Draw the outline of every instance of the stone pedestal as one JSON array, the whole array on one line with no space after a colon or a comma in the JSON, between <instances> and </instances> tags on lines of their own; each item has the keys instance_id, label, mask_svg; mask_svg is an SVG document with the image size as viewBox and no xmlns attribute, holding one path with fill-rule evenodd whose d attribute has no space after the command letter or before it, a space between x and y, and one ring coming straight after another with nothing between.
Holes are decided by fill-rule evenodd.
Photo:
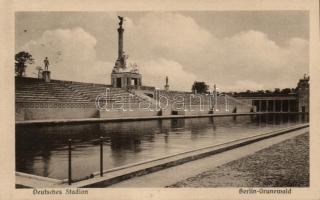
<instances>
[{"instance_id":1,"label":"stone pedestal","mask_svg":"<svg viewBox=\"0 0 320 200\"><path fill-rule=\"evenodd\" d=\"M166 91L169 91L169 85L165 85L164 87Z\"/></svg>"},{"instance_id":2,"label":"stone pedestal","mask_svg":"<svg viewBox=\"0 0 320 200\"><path fill-rule=\"evenodd\" d=\"M50 71L43 71L42 76L44 81L46 82L50 82Z\"/></svg>"},{"instance_id":3,"label":"stone pedestal","mask_svg":"<svg viewBox=\"0 0 320 200\"><path fill-rule=\"evenodd\" d=\"M140 87L142 84L142 78L141 74L137 73L127 72L117 72L119 73L113 72L111 75L111 83L114 88L127 88L127 86Z\"/></svg>"}]
</instances>

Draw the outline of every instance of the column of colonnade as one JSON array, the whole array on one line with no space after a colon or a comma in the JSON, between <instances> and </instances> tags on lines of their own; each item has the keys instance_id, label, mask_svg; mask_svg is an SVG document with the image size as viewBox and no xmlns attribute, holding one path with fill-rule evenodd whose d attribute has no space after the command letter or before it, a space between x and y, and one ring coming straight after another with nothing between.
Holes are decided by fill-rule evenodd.
<instances>
[{"instance_id":1,"label":"column of colonnade","mask_svg":"<svg viewBox=\"0 0 320 200\"><path fill-rule=\"evenodd\" d=\"M262 112L262 100L259 100L259 112Z\"/></svg>"},{"instance_id":2,"label":"column of colonnade","mask_svg":"<svg viewBox=\"0 0 320 200\"><path fill-rule=\"evenodd\" d=\"M266 100L266 104L265 111L268 112L269 110L269 104L268 106L269 102L270 101Z\"/></svg>"},{"instance_id":3,"label":"column of colonnade","mask_svg":"<svg viewBox=\"0 0 320 200\"><path fill-rule=\"evenodd\" d=\"M256 99L255 101L254 99L252 104L257 107L256 110L258 112L295 112L296 110L295 100L287 99L274 99L268 100L260 99Z\"/></svg>"}]
</instances>

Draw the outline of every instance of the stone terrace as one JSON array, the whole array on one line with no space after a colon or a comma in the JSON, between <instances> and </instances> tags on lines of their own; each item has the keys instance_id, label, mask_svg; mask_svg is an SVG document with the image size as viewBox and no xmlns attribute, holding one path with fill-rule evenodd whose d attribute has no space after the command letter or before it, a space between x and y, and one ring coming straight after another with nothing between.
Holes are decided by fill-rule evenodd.
<instances>
[{"instance_id":1,"label":"stone terrace","mask_svg":"<svg viewBox=\"0 0 320 200\"><path fill-rule=\"evenodd\" d=\"M155 98L159 99L159 95L164 96L168 98L171 104L175 101L183 99L185 104L188 105L199 105L201 100L201 105L210 105L210 100L213 105L214 103L214 97L208 94L194 94L190 92L170 91L160 90L157 97ZM217 102L218 106L225 106L226 102L233 105L242 106L252 106L246 104L235 98L228 95L222 94L218 95ZM160 97L160 101L162 100ZM177 98L176 100L173 98Z\"/></svg>"},{"instance_id":2,"label":"stone terrace","mask_svg":"<svg viewBox=\"0 0 320 200\"><path fill-rule=\"evenodd\" d=\"M116 88L110 88L110 85L77 82L57 80L51 80L49 83L45 82L41 79L25 77L16 78L16 86L15 84L16 92L16 102L54 102L59 103L63 102L82 103L86 103L95 102L97 95L106 95L106 89L109 88L107 100L110 101L120 101L124 103L136 103L144 100L139 97L132 94L124 89Z\"/></svg>"},{"instance_id":3,"label":"stone terrace","mask_svg":"<svg viewBox=\"0 0 320 200\"><path fill-rule=\"evenodd\" d=\"M86 102L90 102L89 98L81 94L80 92L74 91L69 88L64 86L62 81L58 81L52 80L49 84L40 79L32 78L20 77L16 79L16 86L15 84L16 91L16 102L78 102L82 103Z\"/></svg>"},{"instance_id":4,"label":"stone terrace","mask_svg":"<svg viewBox=\"0 0 320 200\"><path fill-rule=\"evenodd\" d=\"M96 99L98 95L107 95L105 99L109 101L120 101L124 103L128 103L130 100L130 103L137 103L143 101L141 98L121 88L113 88L109 85L99 84L88 83L76 82L65 82L64 85L75 91L77 91L84 95L90 99L93 103ZM106 94L107 87L108 89L107 93Z\"/></svg>"}]
</instances>

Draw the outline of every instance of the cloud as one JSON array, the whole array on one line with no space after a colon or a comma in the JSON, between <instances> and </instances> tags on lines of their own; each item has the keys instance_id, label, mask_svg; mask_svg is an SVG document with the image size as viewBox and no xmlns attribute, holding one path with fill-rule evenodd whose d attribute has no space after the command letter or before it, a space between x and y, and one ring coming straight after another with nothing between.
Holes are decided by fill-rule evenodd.
<instances>
[{"instance_id":1,"label":"cloud","mask_svg":"<svg viewBox=\"0 0 320 200\"><path fill-rule=\"evenodd\" d=\"M292 38L287 41L288 45L286 46L280 46L270 39L263 33L256 31L250 31L238 34L230 38L224 38L219 46L222 52L221 57L226 59L217 59L216 63L222 67L215 69L224 72L226 80L234 83L238 80L249 80L258 83L263 86L261 89L272 89L275 87L295 87L298 80L304 73L308 72L308 42L302 39ZM226 86L228 82L221 80ZM224 60L222 64L218 61Z\"/></svg>"},{"instance_id":2,"label":"cloud","mask_svg":"<svg viewBox=\"0 0 320 200\"><path fill-rule=\"evenodd\" d=\"M41 37L36 40L31 41L25 44L21 49L30 52L36 60L35 64L27 69L27 74L32 75L35 71L35 66L43 66L43 59L47 56L50 62L49 69L52 75L52 78L57 79L79 81L87 82L106 83L110 75L113 64L110 62L104 62L97 59L95 48L97 41L94 37L79 27L78 28L50 30L44 32Z\"/></svg>"},{"instance_id":3,"label":"cloud","mask_svg":"<svg viewBox=\"0 0 320 200\"><path fill-rule=\"evenodd\" d=\"M194 74L184 71L183 67L180 63L170 60L168 60L161 58L160 59L145 61L142 60L138 61L140 67L140 71L143 75L143 84L150 86L156 86L161 89L164 89L165 81L165 77L168 76L169 78L169 84L171 87L171 89L187 91L191 91L191 86L196 79L196 77Z\"/></svg>"},{"instance_id":4,"label":"cloud","mask_svg":"<svg viewBox=\"0 0 320 200\"><path fill-rule=\"evenodd\" d=\"M227 37L217 37L204 27L199 25L193 18L180 13L160 12L148 12L140 17L132 18L127 17L124 26L124 49L130 55L128 63L135 62L140 68L143 78L143 84L163 88L165 76L169 75L170 88L176 90L190 90L192 84L195 80L204 81L211 86L215 83L220 90L228 90L267 89L291 87L295 87L298 80L304 73L308 73L308 45L308 41L301 38L289 38L281 45L270 39L267 34L257 30L250 30L239 32ZM23 48L29 51L37 61L36 65L41 65L45 56L49 57L51 63L50 68L53 77L59 79L73 80L91 82L110 83L110 74L114 63L117 50L116 41L116 17L114 13L104 18L112 18L107 23L115 23L105 29L105 36L100 36L106 38L102 44L101 39L97 33L93 34L82 28L59 29L45 31L41 37L28 42ZM101 51L97 53L97 45ZM99 60L97 54L102 55Z\"/></svg>"},{"instance_id":5,"label":"cloud","mask_svg":"<svg viewBox=\"0 0 320 200\"><path fill-rule=\"evenodd\" d=\"M129 42L135 42L135 44L131 47L134 48L138 45L147 45L147 47L153 47L155 51L159 50L162 51L167 50L178 54L182 52L185 56L185 52L192 51L192 52L196 49L207 45L207 41L211 39L211 34L207 31L199 26L191 17L187 17L180 14L167 13L161 12L157 12L153 13L149 13L147 14L135 23L129 21L127 29L127 35ZM145 43L140 43L142 39Z\"/></svg>"},{"instance_id":6,"label":"cloud","mask_svg":"<svg viewBox=\"0 0 320 200\"><path fill-rule=\"evenodd\" d=\"M191 74L211 85L215 82L222 89L230 88L239 82L245 80L258 83L259 89L271 89L275 87L294 87L298 80L304 73L308 72L308 41L300 38L289 38L286 46L280 46L269 38L265 33L255 30L250 30L238 33L228 37L218 38L203 27L199 26L193 18L177 13L149 13L139 20L135 21L128 20L127 36L129 52L133 57L154 60L159 57L179 63L184 71ZM238 90L246 90L245 85L241 85L245 88L235 87ZM163 67L163 71L170 69Z\"/></svg>"},{"instance_id":7,"label":"cloud","mask_svg":"<svg viewBox=\"0 0 320 200\"><path fill-rule=\"evenodd\" d=\"M262 84L260 84L256 82L249 80L238 80L234 85L223 88L226 90L224 91L240 91L249 90L253 91L260 90L264 89Z\"/></svg>"},{"instance_id":8,"label":"cloud","mask_svg":"<svg viewBox=\"0 0 320 200\"><path fill-rule=\"evenodd\" d=\"M43 60L46 56L49 58L50 64L49 68L52 73L52 78L57 79L101 83L110 83L110 77L113 66L113 62L109 61L102 61L97 58L95 48L97 41L94 37L81 28L77 27L78 28L50 30L44 32L41 37L36 40L33 40L25 44L21 49L30 52L36 60L35 64L26 69L29 76L34 76L36 66L43 66ZM140 71L143 75L143 84L163 88L165 83L165 77L170 75L170 83L180 90L190 90L190 86L196 78L194 75L184 71L182 66L178 62L161 58L154 60L140 60L136 61L131 58L131 63L138 63L140 67Z\"/></svg>"}]
</instances>

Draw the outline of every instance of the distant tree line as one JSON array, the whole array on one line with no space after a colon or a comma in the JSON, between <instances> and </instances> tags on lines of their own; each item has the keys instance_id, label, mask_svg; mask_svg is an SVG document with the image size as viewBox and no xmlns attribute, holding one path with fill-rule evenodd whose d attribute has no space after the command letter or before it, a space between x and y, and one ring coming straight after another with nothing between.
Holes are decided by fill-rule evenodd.
<instances>
[{"instance_id":1,"label":"distant tree line","mask_svg":"<svg viewBox=\"0 0 320 200\"><path fill-rule=\"evenodd\" d=\"M241 92L225 92L219 91L220 94L225 94L236 97L244 97L263 96L281 96L294 95L296 92L296 88L286 88L282 89L278 88L276 88L272 91L273 90L258 90L254 91L248 90ZM193 93L204 94L208 94L210 93L209 89L209 85L202 81L195 81L192 86L192 89L191 89Z\"/></svg>"},{"instance_id":2,"label":"distant tree line","mask_svg":"<svg viewBox=\"0 0 320 200\"><path fill-rule=\"evenodd\" d=\"M278 96L294 94L296 93L296 89L294 88L286 88L282 89L278 88L275 88L273 91L269 90L259 90L255 91L247 90L244 92L232 92L226 93L235 97L243 97L260 96Z\"/></svg>"}]
</instances>

